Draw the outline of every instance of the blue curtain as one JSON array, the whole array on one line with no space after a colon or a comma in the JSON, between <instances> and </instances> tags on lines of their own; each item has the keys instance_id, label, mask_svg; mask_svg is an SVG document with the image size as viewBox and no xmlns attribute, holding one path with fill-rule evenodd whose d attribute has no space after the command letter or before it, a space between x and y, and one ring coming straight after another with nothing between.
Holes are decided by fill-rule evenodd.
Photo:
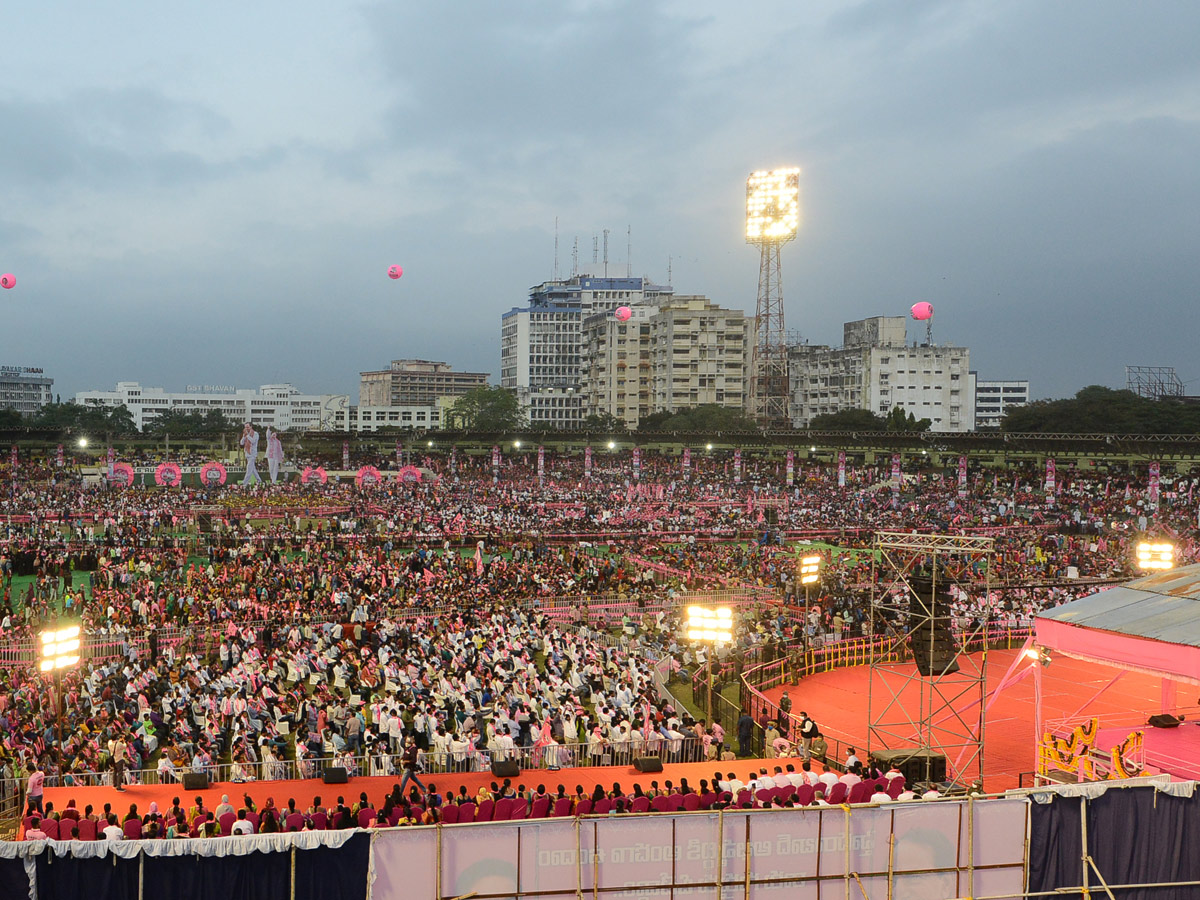
<instances>
[{"instance_id":1,"label":"blue curtain","mask_svg":"<svg viewBox=\"0 0 1200 900\"><path fill-rule=\"evenodd\" d=\"M206 857L195 856L144 858L144 897L156 900L263 900L267 898L287 898L290 894L290 854L285 852L271 853L257 852L244 856Z\"/></svg>"},{"instance_id":2,"label":"blue curtain","mask_svg":"<svg viewBox=\"0 0 1200 900\"><path fill-rule=\"evenodd\" d=\"M115 857L89 859L59 858L48 852L44 852L37 858L38 900L138 900L138 859L127 860Z\"/></svg>"},{"instance_id":3,"label":"blue curtain","mask_svg":"<svg viewBox=\"0 0 1200 900\"><path fill-rule=\"evenodd\" d=\"M367 895L367 882L370 848L370 834L361 833L355 835L339 849L324 848L296 853L296 900L363 900Z\"/></svg>"},{"instance_id":4,"label":"blue curtain","mask_svg":"<svg viewBox=\"0 0 1200 900\"><path fill-rule=\"evenodd\" d=\"M0 859L0 898L18 898L18 900L27 900L29 887L24 861L20 859Z\"/></svg>"}]
</instances>

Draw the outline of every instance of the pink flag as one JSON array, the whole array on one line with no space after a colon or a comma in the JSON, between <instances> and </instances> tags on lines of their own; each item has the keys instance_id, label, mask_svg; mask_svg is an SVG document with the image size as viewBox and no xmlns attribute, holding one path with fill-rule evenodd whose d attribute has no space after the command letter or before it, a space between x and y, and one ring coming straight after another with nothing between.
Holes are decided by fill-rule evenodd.
<instances>
[{"instance_id":1,"label":"pink flag","mask_svg":"<svg viewBox=\"0 0 1200 900\"><path fill-rule=\"evenodd\" d=\"M434 576L432 570L428 568L424 570L424 578L427 585L433 582Z\"/></svg>"},{"instance_id":2,"label":"pink flag","mask_svg":"<svg viewBox=\"0 0 1200 900\"><path fill-rule=\"evenodd\" d=\"M475 559L476 576L480 576L483 574L484 568L481 548L477 546L474 559Z\"/></svg>"}]
</instances>

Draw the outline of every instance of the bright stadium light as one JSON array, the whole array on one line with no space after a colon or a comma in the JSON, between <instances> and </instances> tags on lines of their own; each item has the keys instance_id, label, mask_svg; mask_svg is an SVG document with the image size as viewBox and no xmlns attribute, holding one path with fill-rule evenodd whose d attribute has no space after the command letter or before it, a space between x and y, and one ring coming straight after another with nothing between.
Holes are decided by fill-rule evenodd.
<instances>
[{"instance_id":1,"label":"bright stadium light","mask_svg":"<svg viewBox=\"0 0 1200 900\"><path fill-rule=\"evenodd\" d=\"M521 445L521 441L517 440L513 442L513 445L515 449L520 449Z\"/></svg>"},{"instance_id":2,"label":"bright stadium light","mask_svg":"<svg viewBox=\"0 0 1200 900\"><path fill-rule=\"evenodd\" d=\"M76 625L64 629L43 631L40 635L40 671L44 673L57 671L80 662L80 627Z\"/></svg>"},{"instance_id":3,"label":"bright stadium light","mask_svg":"<svg viewBox=\"0 0 1200 900\"><path fill-rule=\"evenodd\" d=\"M616 442L610 440L607 445L608 449L613 451L616 447Z\"/></svg>"},{"instance_id":4,"label":"bright stadium light","mask_svg":"<svg viewBox=\"0 0 1200 900\"><path fill-rule=\"evenodd\" d=\"M746 241L750 243L781 243L795 239L799 224L799 168L786 168L770 171L752 172L747 181Z\"/></svg>"},{"instance_id":5,"label":"bright stadium light","mask_svg":"<svg viewBox=\"0 0 1200 900\"><path fill-rule=\"evenodd\" d=\"M687 635L690 640L702 640L716 642L731 642L733 637L733 623L732 610L727 607L712 609L696 606L692 606L687 608Z\"/></svg>"},{"instance_id":6,"label":"bright stadium light","mask_svg":"<svg viewBox=\"0 0 1200 900\"><path fill-rule=\"evenodd\" d=\"M1174 545L1168 542L1139 542L1136 547L1136 560L1138 568L1145 570L1165 570L1174 568L1174 561L1175 549Z\"/></svg>"},{"instance_id":7,"label":"bright stadium light","mask_svg":"<svg viewBox=\"0 0 1200 900\"><path fill-rule=\"evenodd\" d=\"M87 437L81 437L78 441L78 446L81 448L86 448L88 444Z\"/></svg>"},{"instance_id":8,"label":"bright stadium light","mask_svg":"<svg viewBox=\"0 0 1200 900\"><path fill-rule=\"evenodd\" d=\"M818 555L812 555L801 558L800 575L800 580L801 584L806 585L816 583L819 579L819 574L822 557Z\"/></svg>"}]
</instances>

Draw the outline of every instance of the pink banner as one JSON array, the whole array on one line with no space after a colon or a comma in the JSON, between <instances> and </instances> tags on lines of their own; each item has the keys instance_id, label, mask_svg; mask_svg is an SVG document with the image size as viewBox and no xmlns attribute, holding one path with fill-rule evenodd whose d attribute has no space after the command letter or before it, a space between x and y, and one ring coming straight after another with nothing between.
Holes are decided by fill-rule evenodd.
<instances>
[{"instance_id":1,"label":"pink banner","mask_svg":"<svg viewBox=\"0 0 1200 900\"><path fill-rule=\"evenodd\" d=\"M891 464L891 488L893 493L897 495L900 491L902 482L902 458L900 454L893 454Z\"/></svg>"},{"instance_id":2,"label":"pink banner","mask_svg":"<svg viewBox=\"0 0 1200 900\"><path fill-rule=\"evenodd\" d=\"M1160 490L1160 463L1156 462L1152 462L1149 466L1148 500L1151 505L1157 506L1159 502Z\"/></svg>"},{"instance_id":3,"label":"pink banner","mask_svg":"<svg viewBox=\"0 0 1200 900\"><path fill-rule=\"evenodd\" d=\"M545 464L545 451L544 446L539 445L537 453L537 473L540 481L544 476Z\"/></svg>"},{"instance_id":4,"label":"pink banner","mask_svg":"<svg viewBox=\"0 0 1200 900\"><path fill-rule=\"evenodd\" d=\"M586 446L584 453L584 477L590 477L592 470L592 447Z\"/></svg>"},{"instance_id":5,"label":"pink banner","mask_svg":"<svg viewBox=\"0 0 1200 900\"><path fill-rule=\"evenodd\" d=\"M788 487L794 486L795 474L794 451L788 450L786 454L786 483Z\"/></svg>"},{"instance_id":6,"label":"pink banner","mask_svg":"<svg viewBox=\"0 0 1200 900\"><path fill-rule=\"evenodd\" d=\"M452 475L456 473L456 447L452 446L449 455L449 470Z\"/></svg>"},{"instance_id":7,"label":"pink banner","mask_svg":"<svg viewBox=\"0 0 1200 900\"><path fill-rule=\"evenodd\" d=\"M11 465L14 470L18 467L18 449L16 445L12 445L11 450Z\"/></svg>"},{"instance_id":8,"label":"pink banner","mask_svg":"<svg viewBox=\"0 0 1200 900\"><path fill-rule=\"evenodd\" d=\"M344 440L342 451L342 466L344 470L348 470L350 466L350 455L349 442Z\"/></svg>"},{"instance_id":9,"label":"pink banner","mask_svg":"<svg viewBox=\"0 0 1200 900\"><path fill-rule=\"evenodd\" d=\"M682 452L682 469L684 482L690 480L691 456L690 448L684 448Z\"/></svg>"},{"instance_id":10,"label":"pink banner","mask_svg":"<svg viewBox=\"0 0 1200 900\"><path fill-rule=\"evenodd\" d=\"M1046 466L1044 488L1046 495L1046 502L1047 506L1053 506L1056 483L1056 468L1054 459L1050 458L1046 460Z\"/></svg>"},{"instance_id":11,"label":"pink banner","mask_svg":"<svg viewBox=\"0 0 1200 900\"><path fill-rule=\"evenodd\" d=\"M64 448L62 444L58 444L56 452L57 462L57 466L61 468L65 465L64 452Z\"/></svg>"},{"instance_id":12,"label":"pink banner","mask_svg":"<svg viewBox=\"0 0 1200 900\"><path fill-rule=\"evenodd\" d=\"M493 478L494 482L498 481L501 461L501 451L499 446L494 446L492 450L492 460Z\"/></svg>"},{"instance_id":13,"label":"pink banner","mask_svg":"<svg viewBox=\"0 0 1200 900\"><path fill-rule=\"evenodd\" d=\"M108 476L110 480L114 477L115 471L115 461L116 463L115 450L113 447L108 447L107 460ZM13 449L15 454L15 446Z\"/></svg>"},{"instance_id":14,"label":"pink banner","mask_svg":"<svg viewBox=\"0 0 1200 900\"><path fill-rule=\"evenodd\" d=\"M398 440L395 443L395 451L396 465L397 469L401 468L403 464L402 457L402 442Z\"/></svg>"},{"instance_id":15,"label":"pink banner","mask_svg":"<svg viewBox=\"0 0 1200 900\"><path fill-rule=\"evenodd\" d=\"M735 484L741 483L742 461L742 457L740 449L734 451L734 466L733 479Z\"/></svg>"},{"instance_id":16,"label":"pink banner","mask_svg":"<svg viewBox=\"0 0 1200 900\"><path fill-rule=\"evenodd\" d=\"M958 464L958 495L964 498L967 494L968 461L966 456L960 456Z\"/></svg>"},{"instance_id":17,"label":"pink banner","mask_svg":"<svg viewBox=\"0 0 1200 900\"><path fill-rule=\"evenodd\" d=\"M837 474L839 487L844 487L846 483L846 460L844 451L839 451L838 456L838 469Z\"/></svg>"},{"instance_id":18,"label":"pink banner","mask_svg":"<svg viewBox=\"0 0 1200 900\"><path fill-rule=\"evenodd\" d=\"M633 477L634 481L640 480L641 468L641 453L640 448L635 447L632 451L632 463Z\"/></svg>"}]
</instances>

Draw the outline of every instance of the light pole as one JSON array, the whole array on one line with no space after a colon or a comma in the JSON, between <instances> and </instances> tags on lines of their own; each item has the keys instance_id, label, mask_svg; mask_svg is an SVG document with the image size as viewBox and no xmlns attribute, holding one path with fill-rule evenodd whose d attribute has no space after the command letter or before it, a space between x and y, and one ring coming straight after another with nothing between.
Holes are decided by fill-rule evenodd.
<instances>
[{"instance_id":1,"label":"light pole","mask_svg":"<svg viewBox=\"0 0 1200 900\"><path fill-rule=\"evenodd\" d=\"M733 634L732 610L728 607L713 609L697 606L692 606L687 608L687 635L689 640L706 642L709 646L706 670L706 709L711 721L714 717L712 701L712 658L715 651L715 645L720 642L732 642Z\"/></svg>"},{"instance_id":2,"label":"light pole","mask_svg":"<svg viewBox=\"0 0 1200 900\"><path fill-rule=\"evenodd\" d=\"M822 558L819 554L802 557L800 561L800 582L805 592L805 600L803 630L803 642L804 666L807 667L807 659L809 647L808 637L809 617L809 607L811 603L811 593L815 584L819 582Z\"/></svg>"},{"instance_id":3,"label":"light pole","mask_svg":"<svg viewBox=\"0 0 1200 900\"><path fill-rule=\"evenodd\" d=\"M47 630L40 633L40 648L39 669L43 674L52 673L54 681L54 711L56 736L61 752L62 744L61 735L62 703L61 680L63 669L76 665L80 660L81 642L80 638L81 630L77 624L58 630Z\"/></svg>"},{"instance_id":4,"label":"light pole","mask_svg":"<svg viewBox=\"0 0 1200 900\"><path fill-rule=\"evenodd\" d=\"M1156 542L1142 541L1136 545L1135 556L1137 568L1144 570L1167 570L1174 567L1175 548L1172 543L1161 541Z\"/></svg>"}]
</instances>

